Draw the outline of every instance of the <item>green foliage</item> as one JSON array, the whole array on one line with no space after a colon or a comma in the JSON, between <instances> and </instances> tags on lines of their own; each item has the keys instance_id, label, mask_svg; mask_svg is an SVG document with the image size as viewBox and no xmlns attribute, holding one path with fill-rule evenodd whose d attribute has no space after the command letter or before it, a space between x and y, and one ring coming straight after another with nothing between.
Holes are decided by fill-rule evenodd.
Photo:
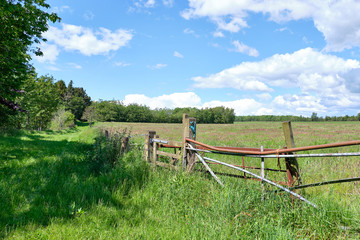
<instances>
[{"instance_id":1,"label":"green foliage","mask_svg":"<svg viewBox=\"0 0 360 240\"><path fill-rule=\"evenodd\" d=\"M150 110L149 107L136 104L131 104L125 107L121 102L115 101L101 101L94 104L96 111L96 120L101 122L105 121L124 122L142 122L165 123L181 123L184 112L185 113L192 117L196 117L198 123L218 123L222 124L227 123L233 123L235 119L235 114L233 109L223 107L207 108L204 109L190 108L160 109Z\"/></svg>"},{"instance_id":2,"label":"green foliage","mask_svg":"<svg viewBox=\"0 0 360 240\"><path fill-rule=\"evenodd\" d=\"M64 102L66 109L66 110L70 110L74 115L76 119L80 120L86 107L91 105L91 99L86 93L86 92L83 88L73 87L73 81L71 80L66 89L66 92L64 96ZM60 85L61 89L64 87ZM60 92L64 92L62 91L60 90Z\"/></svg>"},{"instance_id":3,"label":"green foliage","mask_svg":"<svg viewBox=\"0 0 360 240\"><path fill-rule=\"evenodd\" d=\"M64 107L60 107L55 113L51 122L51 129L56 130L62 130L68 128L74 127L75 126L74 122L75 120L75 116L69 111L65 111L65 109Z\"/></svg>"},{"instance_id":4,"label":"green foliage","mask_svg":"<svg viewBox=\"0 0 360 240\"><path fill-rule=\"evenodd\" d=\"M39 77L33 76L26 80L24 88L26 93L18 100L21 104L27 111L27 113L22 115L25 120L27 128L41 130L47 128L51 120L59 105L60 101L56 90L54 84L54 78L50 76L43 76Z\"/></svg>"},{"instance_id":5,"label":"green foliage","mask_svg":"<svg viewBox=\"0 0 360 240\"><path fill-rule=\"evenodd\" d=\"M91 105L86 107L84 111L83 116L82 115L81 119L88 121L89 125L89 127L92 127L92 124L96 118L96 113L95 104L93 104Z\"/></svg>"},{"instance_id":6,"label":"green foliage","mask_svg":"<svg viewBox=\"0 0 360 240\"><path fill-rule=\"evenodd\" d=\"M159 167L152 171L143 159L141 151L133 150L119 158L113 166L103 169L99 174L95 174L92 168L92 159L99 151L94 145L94 138L97 128L78 127L61 132L39 132L19 131L13 134L0 135L0 187L1 191L0 206L0 237L11 239L359 239L360 209L358 186L353 183L340 184L337 189L352 186L353 192L325 191L326 185L313 191L308 190L301 194L319 206L315 209L284 194L275 194L270 191L263 193L260 182L242 180L220 176L226 187L222 188L207 174L195 172L191 173L170 171ZM202 137L208 135L207 141L222 133L227 136L235 126L242 126L243 134L237 134L245 144L256 143L267 136L258 136L245 130L267 128L269 133L281 131L275 123L245 123L230 125L204 125ZM349 129L357 129L357 123L326 123L326 130L333 131L335 127L350 132L352 136L359 136L356 132ZM311 126L320 126L316 123L297 123L301 129L313 133ZM308 138L314 141L322 141L317 132ZM307 166L316 167L314 161L309 161ZM233 135L228 137L235 141ZM226 143L225 139L220 144ZM143 125L137 124L139 128ZM328 164L328 160L323 161Z\"/></svg>"},{"instance_id":7,"label":"green foliage","mask_svg":"<svg viewBox=\"0 0 360 240\"><path fill-rule=\"evenodd\" d=\"M124 150L122 147L122 141L125 137L129 138L130 134L125 128L123 131L115 133L110 136L108 135L102 134L98 137L95 140L94 148L90 158L89 157L90 163L90 167L93 172L97 174L107 171L115 167L115 166L120 160L124 154Z\"/></svg>"},{"instance_id":8,"label":"green foliage","mask_svg":"<svg viewBox=\"0 0 360 240\"><path fill-rule=\"evenodd\" d=\"M48 30L48 21L56 22L61 19L54 13L50 13L45 10L51 7L43 0L2 0L0 3L0 21L1 25L0 38L0 70L1 74L0 81L0 104L4 105L11 109L18 110L21 108L15 103L15 98L19 96L19 91L33 69L29 62L31 58L28 52L32 52L38 55L42 55L41 50L33 45L45 40L42 36L42 33Z\"/></svg>"}]
</instances>

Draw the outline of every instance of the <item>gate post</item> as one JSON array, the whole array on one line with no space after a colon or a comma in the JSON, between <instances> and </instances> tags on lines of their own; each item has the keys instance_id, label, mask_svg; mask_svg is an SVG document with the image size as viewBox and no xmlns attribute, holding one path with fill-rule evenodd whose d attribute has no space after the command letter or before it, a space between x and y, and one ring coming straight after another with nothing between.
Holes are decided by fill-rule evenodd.
<instances>
[{"instance_id":1,"label":"gate post","mask_svg":"<svg viewBox=\"0 0 360 240\"><path fill-rule=\"evenodd\" d=\"M156 131L147 131L147 133L145 135L144 153L144 154L146 162L150 162L151 160L151 151L153 147L151 140L156 135Z\"/></svg>"},{"instance_id":2,"label":"gate post","mask_svg":"<svg viewBox=\"0 0 360 240\"><path fill-rule=\"evenodd\" d=\"M183 140L182 138L183 144L183 169L185 169L185 168L189 171L191 171L196 162L195 159L195 155L193 152L186 150L186 143L185 138L196 140L196 119L194 118L189 117L187 114L183 114L183 121L182 119L183 127ZM192 144L194 147L194 143L189 143Z\"/></svg>"},{"instance_id":3,"label":"gate post","mask_svg":"<svg viewBox=\"0 0 360 240\"><path fill-rule=\"evenodd\" d=\"M291 188L293 185L294 187L296 180L298 184L302 184L300 174L300 172L297 159L295 158L285 158L285 162L287 171L288 184ZM285 140L287 148L295 148L295 144L294 140L293 133L290 120L282 123Z\"/></svg>"}]
</instances>

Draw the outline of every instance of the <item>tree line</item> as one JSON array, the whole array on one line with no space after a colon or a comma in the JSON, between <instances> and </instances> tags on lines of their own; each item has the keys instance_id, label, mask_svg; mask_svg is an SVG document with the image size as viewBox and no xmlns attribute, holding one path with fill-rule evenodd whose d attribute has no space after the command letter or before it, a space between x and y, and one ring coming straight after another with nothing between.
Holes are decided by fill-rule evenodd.
<instances>
[{"instance_id":1,"label":"tree line","mask_svg":"<svg viewBox=\"0 0 360 240\"><path fill-rule=\"evenodd\" d=\"M93 121L110 122L140 122L163 123L181 123L183 114L185 113L192 117L196 118L198 123L214 123L218 124L233 123L235 119L234 109L222 107L206 108L202 109L194 108L174 108L176 109L161 108L152 110L147 106L135 104L130 104L126 106L120 101L101 101L97 102L93 102L91 106L87 107L84 112L83 119L89 121L90 125Z\"/></svg>"}]
</instances>

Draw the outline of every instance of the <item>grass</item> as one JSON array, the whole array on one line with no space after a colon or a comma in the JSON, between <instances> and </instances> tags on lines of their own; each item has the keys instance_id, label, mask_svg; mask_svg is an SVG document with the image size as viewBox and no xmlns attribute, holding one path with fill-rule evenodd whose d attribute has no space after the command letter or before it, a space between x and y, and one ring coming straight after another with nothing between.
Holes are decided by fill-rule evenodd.
<instances>
[{"instance_id":1,"label":"grass","mask_svg":"<svg viewBox=\"0 0 360 240\"><path fill-rule=\"evenodd\" d=\"M360 214L359 185L355 183L347 183L316 188L303 192L304 196L318 205L318 210L299 201L293 206L291 199L285 194L262 194L261 183L221 177L227 187L222 188L208 175L195 172L191 174L171 171L159 168L154 172L142 159L142 152L137 148L120 158L115 166L99 173L93 171L91 159L94 155L94 139L98 134L98 129L104 127L111 131L127 128L131 129L132 135L144 134L146 130L155 130L163 139L181 140L181 124L151 124L101 123L90 129L85 125L66 131L29 132L23 131L0 135L0 237L15 239L273 239L360 239ZM230 125L198 125L198 140L214 145L265 147L275 148L283 145L281 123L242 123ZM293 123L296 145L301 146L359 139L358 123ZM358 158L337 158L335 159L299 159L304 181L311 182L324 178L329 179L345 176L358 176ZM132 138L133 143L141 144L143 136ZM359 146L339 149L338 151L359 150ZM233 162L241 160L224 156L223 160ZM257 164L249 159L244 159L250 163ZM272 162L266 162L267 166L271 166Z\"/></svg>"}]
</instances>

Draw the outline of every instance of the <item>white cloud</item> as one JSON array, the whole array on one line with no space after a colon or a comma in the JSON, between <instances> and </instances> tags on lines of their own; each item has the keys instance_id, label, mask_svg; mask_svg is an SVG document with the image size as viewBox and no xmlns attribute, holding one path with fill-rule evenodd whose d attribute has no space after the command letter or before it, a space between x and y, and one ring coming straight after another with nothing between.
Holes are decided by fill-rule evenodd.
<instances>
[{"instance_id":1,"label":"white cloud","mask_svg":"<svg viewBox=\"0 0 360 240\"><path fill-rule=\"evenodd\" d=\"M235 115L257 115L257 110L261 108L262 104L258 102L253 99L240 99L242 100L230 101L213 101L207 102L202 105L203 108L207 107L211 108L219 106L223 106L225 107L234 109L235 113Z\"/></svg>"},{"instance_id":2,"label":"white cloud","mask_svg":"<svg viewBox=\"0 0 360 240\"><path fill-rule=\"evenodd\" d=\"M185 28L183 32L186 34L189 34L194 35L197 39L199 36L199 35L195 33L195 31L189 28L186 28L186 30Z\"/></svg>"},{"instance_id":3,"label":"white cloud","mask_svg":"<svg viewBox=\"0 0 360 240\"><path fill-rule=\"evenodd\" d=\"M124 103L126 105L133 103L135 103L148 106L152 109L159 108L165 108L188 107L199 107L201 103L201 100L199 96L192 92L187 92L183 93L175 93L151 98L141 94L130 94L125 96Z\"/></svg>"},{"instance_id":4,"label":"white cloud","mask_svg":"<svg viewBox=\"0 0 360 240\"><path fill-rule=\"evenodd\" d=\"M179 58L183 58L184 56L180 53L176 51L175 51L173 55L174 56Z\"/></svg>"},{"instance_id":5,"label":"white cloud","mask_svg":"<svg viewBox=\"0 0 360 240\"><path fill-rule=\"evenodd\" d=\"M352 109L355 111L360 108L360 62L356 60L346 59L331 55L322 53L310 48L305 48L290 54L278 54L263 60L256 62L245 62L217 73L205 77L199 76L191 79L195 82L194 87L203 88L232 88L247 91L262 91L264 94L257 94L258 99L267 103L264 109L270 109L275 114L307 114L313 112L335 114L343 111L343 109ZM274 88L279 89L279 88L296 93L292 95L280 95L274 98L272 102L269 102L272 98L269 93ZM251 92L247 94L251 97Z\"/></svg>"},{"instance_id":6,"label":"white cloud","mask_svg":"<svg viewBox=\"0 0 360 240\"><path fill-rule=\"evenodd\" d=\"M43 53L43 56L34 56L34 58L38 61L42 63L46 62L48 63L55 64L55 62L60 52L56 45L46 43L42 42L39 47Z\"/></svg>"},{"instance_id":7,"label":"white cloud","mask_svg":"<svg viewBox=\"0 0 360 240\"><path fill-rule=\"evenodd\" d=\"M161 69L167 67L167 64L160 63L150 66L148 66L148 68L153 69Z\"/></svg>"},{"instance_id":8,"label":"white cloud","mask_svg":"<svg viewBox=\"0 0 360 240\"><path fill-rule=\"evenodd\" d=\"M315 0L292 0L288 1L278 0L267 1L249 0L245 1L231 0L214 1L204 0L189 0L189 8L182 12L182 16L187 19L202 17L207 17L211 20L216 23L218 29L233 32L237 32L248 26L246 19L249 13L260 13L269 16L269 21L282 22L286 22L294 20L311 19L318 30L323 33L327 44L326 51L340 51L354 47L360 46L360 30L358 27L360 24L360 1L356 0L323 1Z\"/></svg>"},{"instance_id":9,"label":"white cloud","mask_svg":"<svg viewBox=\"0 0 360 240\"><path fill-rule=\"evenodd\" d=\"M62 24L61 28L50 26L49 30L43 34L46 39L50 42L52 42L68 51L78 51L82 54L87 56L103 54L107 54L111 51L115 51L122 47L126 46L132 38L133 36L132 32L127 30L122 29L118 29L114 31L104 28L100 28L95 31L92 29L80 26L73 25L67 24Z\"/></svg>"},{"instance_id":10,"label":"white cloud","mask_svg":"<svg viewBox=\"0 0 360 240\"><path fill-rule=\"evenodd\" d=\"M154 7L156 2L154 1L156 0L140 0L138 1L137 1L133 4L138 8L152 8Z\"/></svg>"},{"instance_id":11,"label":"white cloud","mask_svg":"<svg viewBox=\"0 0 360 240\"><path fill-rule=\"evenodd\" d=\"M225 37L223 33L221 31L217 31L213 33L213 37L221 38Z\"/></svg>"},{"instance_id":12,"label":"white cloud","mask_svg":"<svg viewBox=\"0 0 360 240\"><path fill-rule=\"evenodd\" d=\"M325 89L334 87L334 81L328 81L334 78L337 78L337 74L349 71L349 70L360 67L360 62L356 60L345 60L335 56L324 54L315 50L310 48L305 48L290 54L278 54L258 62L244 62L236 66L224 70L218 73L205 77L200 76L192 78L195 83L195 87L204 88L233 88L243 90L272 91L269 86L280 87L301 87L304 91L315 90L317 87L320 92ZM305 82L309 82L309 85L300 84ZM319 84L314 87L315 82Z\"/></svg>"},{"instance_id":13,"label":"white cloud","mask_svg":"<svg viewBox=\"0 0 360 240\"><path fill-rule=\"evenodd\" d=\"M243 53L250 56L257 57L259 56L259 52L254 48L248 46L244 44L239 42L240 41L233 41L232 43L235 47L236 48L232 51Z\"/></svg>"}]
</instances>

